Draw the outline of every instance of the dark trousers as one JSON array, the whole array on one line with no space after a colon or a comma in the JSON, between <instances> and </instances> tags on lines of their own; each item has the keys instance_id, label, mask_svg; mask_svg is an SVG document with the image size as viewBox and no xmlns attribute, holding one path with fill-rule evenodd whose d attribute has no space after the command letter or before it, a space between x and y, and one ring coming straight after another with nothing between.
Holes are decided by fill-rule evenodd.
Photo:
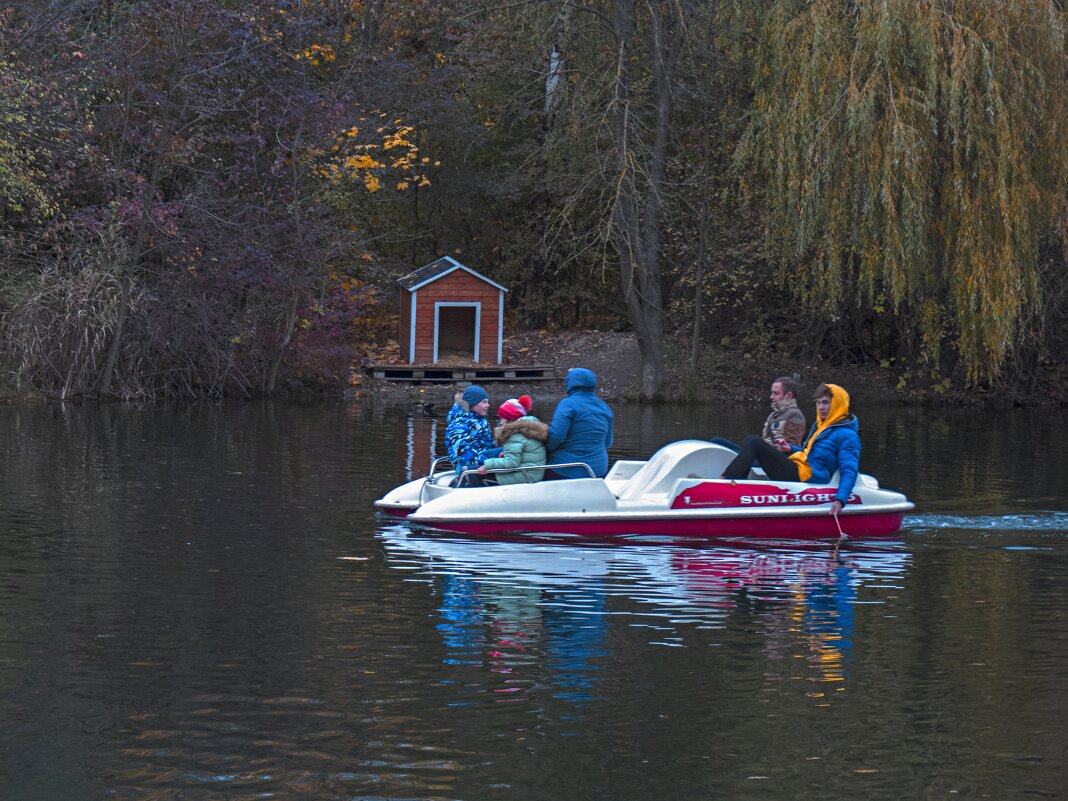
<instances>
[{"instance_id":1,"label":"dark trousers","mask_svg":"<svg viewBox=\"0 0 1068 801\"><path fill-rule=\"evenodd\" d=\"M714 437L708 440L713 444L719 445L738 453L741 447L736 443L722 437Z\"/></svg>"},{"instance_id":2,"label":"dark trousers","mask_svg":"<svg viewBox=\"0 0 1068 801\"><path fill-rule=\"evenodd\" d=\"M796 463L790 460L788 456L756 435L749 435L744 439L738 454L724 470L723 477L729 479L746 479L751 468L755 463L762 467L769 478L778 481L789 481L796 482L800 480Z\"/></svg>"},{"instance_id":3,"label":"dark trousers","mask_svg":"<svg viewBox=\"0 0 1068 801\"><path fill-rule=\"evenodd\" d=\"M464 476L459 476L452 481L450 487L473 487L494 486L498 483L496 479L493 475L480 475L476 473L469 473Z\"/></svg>"},{"instance_id":4,"label":"dark trousers","mask_svg":"<svg viewBox=\"0 0 1068 801\"><path fill-rule=\"evenodd\" d=\"M551 469L546 469L545 468L542 481L567 480L578 478L587 478L591 476L583 470L582 474L578 476L563 475ZM600 479L605 477L601 474Z\"/></svg>"}]
</instances>

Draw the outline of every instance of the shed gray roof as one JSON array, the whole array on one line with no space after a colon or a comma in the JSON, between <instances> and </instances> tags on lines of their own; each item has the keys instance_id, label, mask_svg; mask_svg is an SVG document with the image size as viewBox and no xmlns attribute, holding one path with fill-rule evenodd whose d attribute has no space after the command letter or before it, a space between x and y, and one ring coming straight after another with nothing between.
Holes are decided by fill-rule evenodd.
<instances>
[{"instance_id":1,"label":"shed gray roof","mask_svg":"<svg viewBox=\"0 0 1068 801\"><path fill-rule=\"evenodd\" d=\"M458 269L464 271L504 292L509 290L448 256L444 256L429 264L413 271L396 280L402 287L409 291L414 291Z\"/></svg>"}]
</instances>

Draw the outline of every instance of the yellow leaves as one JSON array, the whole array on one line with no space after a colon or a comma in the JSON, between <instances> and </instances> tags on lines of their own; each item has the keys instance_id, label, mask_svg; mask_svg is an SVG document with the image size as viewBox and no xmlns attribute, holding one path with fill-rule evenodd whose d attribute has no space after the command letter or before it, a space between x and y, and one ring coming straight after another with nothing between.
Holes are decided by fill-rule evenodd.
<instances>
[{"instance_id":1,"label":"yellow leaves","mask_svg":"<svg viewBox=\"0 0 1068 801\"><path fill-rule=\"evenodd\" d=\"M321 63L329 63L336 60L336 54L333 47L329 44L325 45L314 44L293 56L297 60L304 60L313 65L318 65Z\"/></svg>"},{"instance_id":2,"label":"yellow leaves","mask_svg":"<svg viewBox=\"0 0 1068 801\"><path fill-rule=\"evenodd\" d=\"M344 161L343 166L350 170L360 170L384 167L383 163L377 161L367 154L359 154L347 157Z\"/></svg>"},{"instance_id":3,"label":"yellow leaves","mask_svg":"<svg viewBox=\"0 0 1068 801\"><path fill-rule=\"evenodd\" d=\"M336 183L347 181L357 182L370 194L379 191L387 181L397 191L430 186L431 182L425 173L414 171L417 166L431 167L431 158L419 155L419 149L414 143L416 131L414 126L402 124L403 120L395 117L391 123L379 126L372 130L355 124L336 133L335 143L326 154L320 149L311 149L307 152L312 159L321 159L320 165L314 170L315 174ZM388 160L375 158L370 151L391 151ZM432 166L439 167L441 161L434 161ZM378 113L379 118L385 117L385 113Z\"/></svg>"},{"instance_id":4,"label":"yellow leaves","mask_svg":"<svg viewBox=\"0 0 1068 801\"><path fill-rule=\"evenodd\" d=\"M403 126L390 135L388 135L383 143L383 148L388 150L399 147L406 147L414 151L418 149L406 138L413 133L414 129L412 126Z\"/></svg>"}]
</instances>

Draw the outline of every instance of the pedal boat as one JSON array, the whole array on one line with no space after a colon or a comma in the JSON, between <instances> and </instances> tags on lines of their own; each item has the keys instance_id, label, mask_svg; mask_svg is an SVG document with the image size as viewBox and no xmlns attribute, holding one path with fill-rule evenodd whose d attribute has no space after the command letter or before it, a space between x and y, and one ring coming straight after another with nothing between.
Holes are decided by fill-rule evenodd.
<instances>
[{"instance_id":1,"label":"pedal boat","mask_svg":"<svg viewBox=\"0 0 1068 801\"><path fill-rule=\"evenodd\" d=\"M874 477L860 473L846 506L836 518L829 512L839 482L837 473L827 485L773 481L756 468L745 481L718 478L736 454L725 448L702 440L684 440L666 444L647 461L617 460L605 478L587 478L482 487L451 487L456 471L438 471L436 461L429 475L396 488L374 504L385 513L407 517L411 524L463 534L486 535L514 532L553 533L602 537L633 534L699 538L742 537L769 539L813 539L841 537L888 537L900 530L904 514L915 507L903 494L881 488Z\"/></svg>"}]
</instances>

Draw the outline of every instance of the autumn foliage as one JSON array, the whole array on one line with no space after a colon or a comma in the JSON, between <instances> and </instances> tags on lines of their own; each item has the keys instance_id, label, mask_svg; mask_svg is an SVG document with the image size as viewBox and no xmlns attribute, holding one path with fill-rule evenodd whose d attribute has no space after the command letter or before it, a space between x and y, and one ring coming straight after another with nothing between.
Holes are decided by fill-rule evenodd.
<instances>
[{"instance_id":1,"label":"autumn foliage","mask_svg":"<svg viewBox=\"0 0 1068 801\"><path fill-rule=\"evenodd\" d=\"M644 395L655 395L668 359L749 358L882 365L906 382L999 386L1025 392L1068 371L1063 274L1068 243L1068 157L1065 10L1045 0L888 0L879 4L789 0L710 3L687 0L502 3L491 0L251 0L239 3L184 0L63 4L32 0L0 10L0 354L6 389L62 398L250 395L301 384L344 384L358 379L360 361L390 348L398 276L448 253L511 288L509 317L522 327L629 327L641 340Z\"/></svg>"}]
</instances>

